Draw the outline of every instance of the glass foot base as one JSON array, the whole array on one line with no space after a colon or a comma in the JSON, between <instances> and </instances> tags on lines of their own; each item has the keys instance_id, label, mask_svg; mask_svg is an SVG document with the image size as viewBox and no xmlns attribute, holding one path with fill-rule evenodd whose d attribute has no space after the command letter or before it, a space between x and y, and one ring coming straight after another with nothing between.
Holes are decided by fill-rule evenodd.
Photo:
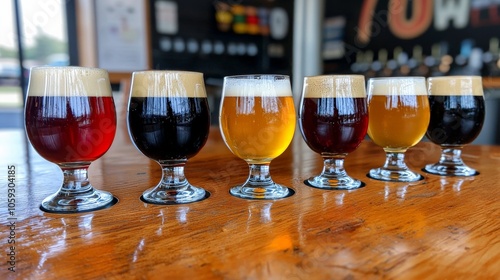
<instances>
[{"instance_id":1,"label":"glass foot base","mask_svg":"<svg viewBox=\"0 0 500 280\"><path fill-rule=\"evenodd\" d=\"M107 208L117 203L119 201L110 193L105 191L93 190L88 192L75 194L70 192L59 192L44 199L41 204L40 209L44 212L65 214L66 213L77 213L93 211Z\"/></svg>"},{"instance_id":2,"label":"glass foot base","mask_svg":"<svg viewBox=\"0 0 500 280\"><path fill-rule=\"evenodd\" d=\"M351 190L360 188L365 186L365 183L359 180L350 177L336 178L330 178L319 176L315 176L317 177L312 177L304 181L305 184L311 187L328 190Z\"/></svg>"},{"instance_id":3,"label":"glass foot base","mask_svg":"<svg viewBox=\"0 0 500 280\"><path fill-rule=\"evenodd\" d=\"M230 189L230 194L236 197L246 199L267 200L271 200L284 198L292 196L296 192L292 189L278 184L273 184L272 186L260 187L249 187L242 185L236 186Z\"/></svg>"},{"instance_id":4,"label":"glass foot base","mask_svg":"<svg viewBox=\"0 0 500 280\"><path fill-rule=\"evenodd\" d=\"M479 175L479 172L465 165L446 165L437 163L435 164L429 164L425 166L422 170L428 173L437 175L446 176L474 176Z\"/></svg>"},{"instance_id":5,"label":"glass foot base","mask_svg":"<svg viewBox=\"0 0 500 280\"><path fill-rule=\"evenodd\" d=\"M369 178L377 180L395 182L413 182L425 179L423 176L419 174L409 170L389 170L382 168L377 168L375 169L371 169L367 175Z\"/></svg>"},{"instance_id":6,"label":"glass foot base","mask_svg":"<svg viewBox=\"0 0 500 280\"><path fill-rule=\"evenodd\" d=\"M144 192L140 199L144 202L154 204L167 205L186 204L203 200L209 197L210 193L201 188L191 185L181 188L175 188L170 189L157 186Z\"/></svg>"}]
</instances>

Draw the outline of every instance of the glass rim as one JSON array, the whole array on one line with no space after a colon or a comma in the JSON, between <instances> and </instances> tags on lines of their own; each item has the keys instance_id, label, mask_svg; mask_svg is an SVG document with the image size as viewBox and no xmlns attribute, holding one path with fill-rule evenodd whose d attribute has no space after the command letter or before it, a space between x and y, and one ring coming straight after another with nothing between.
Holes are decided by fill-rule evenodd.
<instances>
[{"instance_id":1,"label":"glass rim","mask_svg":"<svg viewBox=\"0 0 500 280\"><path fill-rule=\"evenodd\" d=\"M316 75L304 76L304 79L309 78L324 78L331 77L333 78L338 77L342 78L349 77L360 77L365 78L365 76L360 74L322 74L320 75Z\"/></svg>"},{"instance_id":2,"label":"glass rim","mask_svg":"<svg viewBox=\"0 0 500 280\"><path fill-rule=\"evenodd\" d=\"M178 73L195 74L199 74L203 75L203 72L184 70L164 70L156 69L152 69L150 70L142 70L134 71L133 70L132 75L137 74L149 74L147 73L156 74L154 73L163 74Z\"/></svg>"},{"instance_id":3,"label":"glass rim","mask_svg":"<svg viewBox=\"0 0 500 280\"><path fill-rule=\"evenodd\" d=\"M445 80L462 79L481 79L482 81L482 76L476 75L452 75L448 76L444 76L428 77L428 80Z\"/></svg>"},{"instance_id":4,"label":"glass rim","mask_svg":"<svg viewBox=\"0 0 500 280\"><path fill-rule=\"evenodd\" d=\"M397 80L424 80L425 82L426 78L423 76L400 76L396 77L377 77L369 78L368 81L380 81Z\"/></svg>"},{"instance_id":5,"label":"glass rim","mask_svg":"<svg viewBox=\"0 0 500 280\"><path fill-rule=\"evenodd\" d=\"M59 66L44 65L41 65L37 66L32 66L30 69L30 71L35 70L45 70L43 69L52 70L50 69L59 70L63 70L68 69L68 70L72 69L77 70L86 70L99 71L108 72L106 69L97 67L76 66L75 65Z\"/></svg>"},{"instance_id":6,"label":"glass rim","mask_svg":"<svg viewBox=\"0 0 500 280\"><path fill-rule=\"evenodd\" d=\"M274 78L279 77L285 79L290 79L289 75L283 74L242 74L240 75L235 75L225 76L224 79L256 79L260 77L269 78Z\"/></svg>"}]
</instances>

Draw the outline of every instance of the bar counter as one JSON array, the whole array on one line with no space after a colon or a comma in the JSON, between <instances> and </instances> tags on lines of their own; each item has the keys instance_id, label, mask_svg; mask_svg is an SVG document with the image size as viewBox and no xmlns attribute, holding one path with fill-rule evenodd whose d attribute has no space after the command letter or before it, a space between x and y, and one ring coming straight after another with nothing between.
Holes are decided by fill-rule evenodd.
<instances>
[{"instance_id":1,"label":"bar counter","mask_svg":"<svg viewBox=\"0 0 500 280\"><path fill-rule=\"evenodd\" d=\"M22 130L0 130L2 197L1 201L2 251L3 258L0 279L355 279L498 279L500 275L500 146L466 146L463 157L468 164L482 172L476 177L440 177L421 172L426 179L413 183L387 183L366 178L369 169L382 165L385 157L382 149L367 141L346 158L346 169L350 175L365 182L365 187L352 191L326 191L305 186L303 180L322 171L322 158L308 148L297 130L293 141L285 153L271 162L271 173L274 180L294 189L295 195L284 199L271 201L245 200L233 197L228 192L230 186L243 182L249 172L244 161L232 155L223 142L217 127L212 127L208 142L198 155L188 161L185 174L191 183L205 188L212 195L207 199L191 204L168 206L146 204L139 199L143 191L159 182L161 174L159 165L142 155L129 140L122 112L115 140L109 151L90 166L90 180L95 187L112 192L119 199L118 203L107 209L78 214L52 214L41 211L38 206L45 197L55 192L62 181L62 173L57 166L44 160L32 149ZM427 142L422 142L407 152L407 163L414 171L439 159L439 147ZM10 216L7 210L7 173L10 165L16 166L15 181L16 197L14 215ZM10 249L9 234L11 221L15 222L15 250ZM15 272L9 271L8 254L15 251Z\"/></svg>"}]
</instances>

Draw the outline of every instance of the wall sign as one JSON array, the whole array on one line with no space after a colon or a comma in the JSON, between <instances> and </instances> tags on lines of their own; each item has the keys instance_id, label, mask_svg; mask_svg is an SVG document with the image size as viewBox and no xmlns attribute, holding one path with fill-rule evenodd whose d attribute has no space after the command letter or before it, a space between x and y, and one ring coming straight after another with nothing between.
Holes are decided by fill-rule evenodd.
<instances>
[{"instance_id":1,"label":"wall sign","mask_svg":"<svg viewBox=\"0 0 500 280\"><path fill-rule=\"evenodd\" d=\"M95 0L96 25L97 41L97 59L98 67L103 68L111 72L130 72L149 68L149 60L148 35L145 4L143 1L131 0Z\"/></svg>"}]
</instances>

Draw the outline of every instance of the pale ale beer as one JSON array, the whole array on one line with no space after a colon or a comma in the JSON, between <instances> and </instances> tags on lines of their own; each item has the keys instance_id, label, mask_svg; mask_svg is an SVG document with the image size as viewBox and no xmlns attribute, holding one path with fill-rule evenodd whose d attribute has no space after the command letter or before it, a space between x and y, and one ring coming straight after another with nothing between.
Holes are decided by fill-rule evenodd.
<instances>
[{"instance_id":1,"label":"pale ale beer","mask_svg":"<svg viewBox=\"0 0 500 280\"><path fill-rule=\"evenodd\" d=\"M404 78L392 80L379 80L375 79L371 85L372 89L368 102L370 119L368 129L368 134L374 143L388 151L403 151L415 145L422 139L426 132L430 118L430 110L427 92L424 82L414 85L410 84L406 85Z\"/></svg>"},{"instance_id":2,"label":"pale ale beer","mask_svg":"<svg viewBox=\"0 0 500 280\"><path fill-rule=\"evenodd\" d=\"M235 196L242 198L255 199L271 199L284 198L294 193L286 187L273 182L269 172L269 165L272 160L284 152L293 138L296 122L296 113L294 105L289 77L282 75L247 75L245 76L230 76L224 78L223 90L219 116L220 127L222 136L227 146L233 154L247 162L250 168L249 177L245 183L231 188L230 193Z\"/></svg>"},{"instance_id":3,"label":"pale ale beer","mask_svg":"<svg viewBox=\"0 0 500 280\"><path fill-rule=\"evenodd\" d=\"M246 90L241 90L239 83L235 81L226 85L220 111L220 124L223 137L228 148L237 156L249 162L269 162L284 152L290 143L294 134L296 122L296 114L290 88L284 81L276 81L276 85L272 89L262 86L247 87Z\"/></svg>"},{"instance_id":4,"label":"pale ale beer","mask_svg":"<svg viewBox=\"0 0 500 280\"><path fill-rule=\"evenodd\" d=\"M386 153L386 161L383 167L371 169L368 175L371 178L385 181L410 182L424 179L421 175L408 169L404 160L404 154L407 149L415 145L422 139L426 132L430 118L430 111L427 91L424 77L393 77L391 78L373 78L369 80L368 87L368 108L370 119L369 118L368 134L374 143L383 148Z\"/></svg>"}]
</instances>

